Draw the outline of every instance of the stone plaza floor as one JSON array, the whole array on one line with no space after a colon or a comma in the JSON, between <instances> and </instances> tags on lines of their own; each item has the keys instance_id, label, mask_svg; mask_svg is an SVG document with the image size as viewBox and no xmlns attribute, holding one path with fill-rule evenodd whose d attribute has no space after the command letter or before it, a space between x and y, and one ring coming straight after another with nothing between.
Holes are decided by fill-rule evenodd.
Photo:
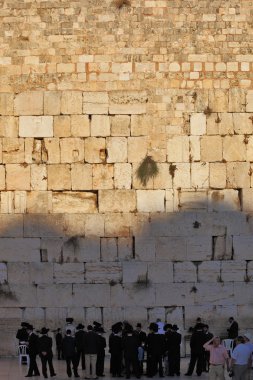
<instances>
[{"instance_id":1,"label":"stone plaza floor","mask_svg":"<svg viewBox=\"0 0 253 380\"><path fill-rule=\"evenodd\" d=\"M28 369L26 365L19 365L18 356L13 358L0 358L0 380L24 380ZM65 361L54 360L53 364L56 372L57 376L52 378L58 380L68 380L69 378L66 373L66 366ZM175 379L189 379L189 377L184 376L188 366L189 361L189 357L181 359L181 377L175 377ZM107 355L105 365L105 377L100 379L109 380L111 379L109 372L109 357ZM201 379L208 380L208 373L203 373L200 378L194 373L191 378L196 380ZM85 372L80 369L78 370L80 377L80 379L84 379L85 375ZM31 379L44 379L42 373L40 377L31 377ZM37 361L40 372L41 370L41 363L39 358ZM142 379L147 379L147 376L142 376ZM226 380L230 379L226 374ZM133 375L130 379L136 379ZM160 379L158 376L153 379ZM165 379L170 379L166 375ZM72 380L74 377L72 374ZM124 379L125 377L121 378ZM114 379L117 380L117 378Z\"/></svg>"}]
</instances>

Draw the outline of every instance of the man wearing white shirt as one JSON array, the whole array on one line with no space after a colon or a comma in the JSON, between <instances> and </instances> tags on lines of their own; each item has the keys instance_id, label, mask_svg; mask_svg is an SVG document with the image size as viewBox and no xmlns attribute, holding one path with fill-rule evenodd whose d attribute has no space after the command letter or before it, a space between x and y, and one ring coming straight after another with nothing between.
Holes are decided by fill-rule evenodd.
<instances>
[{"instance_id":1,"label":"man wearing white shirt","mask_svg":"<svg viewBox=\"0 0 253 380\"><path fill-rule=\"evenodd\" d=\"M247 371L251 366L251 351L249 348L249 346L244 343L244 339L241 335L236 338L236 346L232 353L231 358L231 368L233 372L233 379L236 380L247 380Z\"/></svg>"}]
</instances>

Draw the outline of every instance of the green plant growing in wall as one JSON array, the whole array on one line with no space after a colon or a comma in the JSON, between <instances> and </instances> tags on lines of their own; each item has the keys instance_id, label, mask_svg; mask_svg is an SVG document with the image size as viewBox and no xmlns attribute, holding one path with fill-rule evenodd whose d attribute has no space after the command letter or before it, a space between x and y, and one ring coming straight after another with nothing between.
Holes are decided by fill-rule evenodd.
<instances>
[{"instance_id":1,"label":"green plant growing in wall","mask_svg":"<svg viewBox=\"0 0 253 380\"><path fill-rule=\"evenodd\" d=\"M146 156L141 163L138 168L136 172L137 178L139 179L143 186L146 186L149 179L153 178L157 176L159 171L158 168L157 164L153 159L151 156Z\"/></svg>"}]
</instances>

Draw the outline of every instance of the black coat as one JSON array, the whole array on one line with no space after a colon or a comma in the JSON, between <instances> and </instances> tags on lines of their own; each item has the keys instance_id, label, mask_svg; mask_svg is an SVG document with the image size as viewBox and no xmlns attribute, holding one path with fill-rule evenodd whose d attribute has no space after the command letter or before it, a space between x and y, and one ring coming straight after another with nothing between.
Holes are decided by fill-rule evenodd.
<instances>
[{"instance_id":1,"label":"black coat","mask_svg":"<svg viewBox=\"0 0 253 380\"><path fill-rule=\"evenodd\" d=\"M28 340L28 336L29 336L27 331L26 328L22 328L18 330L16 336L16 338L20 341L27 342Z\"/></svg>"},{"instance_id":2,"label":"black coat","mask_svg":"<svg viewBox=\"0 0 253 380\"><path fill-rule=\"evenodd\" d=\"M106 347L106 340L102 335L98 335L98 354L103 353L104 353L104 351Z\"/></svg>"},{"instance_id":3,"label":"black coat","mask_svg":"<svg viewBox=\"0 0 253 380\"><path fill-rule=\"evenodd\" d=\"M126 335L122 340L122 347L123 349L124 357L129 358L131 358L138 357L138 353L139 341L138 337L136 335L132 334L133 335Z\"/></svg>"},{"instance_id":4,"label":"black coat","mask_svg":"<svg viewBox=\"0 0 253 380\"><path fill-rule=\"evenodd\" d=\"M93 331L89 331L85 334L84 345L84 350L85 354L97 354L98 351L99 341L98 335Z\"/></svg>"},{"instance_id":5,"label":"black coat","mask_svg":"<svg viewBox=\"0 0 253 380\"><path fill-rule=\"evenodd\" d=\"M112 333L109 338L109 352L112 354L121 354L122 350L122 338L119 336L113 333Z\"/></svg>"},{"instance_id":6,"label":"black coat","mask_svg":"<svg viewBox=\"0 0 253 380\"><path fill-rule=\"evenodd\" d=\"M147 337L146 346L148 355L162 356L164 354L165 350L165 337L163 334L149 333Z\"/></svg>"},{"instance_id":7,"label":"black coat","mask_svg":"<svg viewBox=\"0 0 253 380\"><path fill-rule=\"evenodd\" d=\"M202 331L198 330L194 331L191 337L190 342L191 351L194 353L198 354L204 352L203 344L205 343L205 333L201 330Z\"/></svg>"},{"instance_id":8,"label":"black coat","mask_svg":"<svg viewBox=\"0 0 253 380\"><path fill-rule=\"evenodd\" d=\"M235 321L234 320L228 329L227 328L228 334L228 338L230 339L234 339L238 336L238 332L239 328L238 323Z\"/></svg>"},{"instance_id":9,"label":"black coat","mask_svg":"<svg viewBox=\"0 0 253 380\"><path fill-rule=\"evenodd\" d=\"M65 358L70 358L75 356L76 352L75 340L74 337L70 336L65 336L63 339L62 344L62 348L63 354Z\"/></svg>"},{"instance_id":10,"label":"black coat","mask_svg":"<svg viewBox=\"0 0 253 380\"><path fill-rule=\"evenodd\" d=\"M43 352L47 352L48 355L53 355L52 348L52 343L53 345L52 338L45 335L44 335L38 338L38 351L40 355Z\"/></svg>"},{"instance_id":11,"label":"black coat","mask_svg":"<svg viewBox=\"0 0 253 380\"><path fill-rule=\"evenodd\" d=\"M28 343L29 355L37 355L38 353L38 335L37 335L33 333L31 333L28 338Z\"/></svg>"},{"instance_id":12,"label":"black coat","mask_svg":"<svg viewBox=\"0 0 253 380\"><path fill-rule=\"evenodd\" d=\"M144 331L140 331L140 332L136 330L135 333L135 334L138 338L139 342L139 346L145 345L146 343L147 336L145 332Z\"/></svg>"},{"instance_id":13,"label":"black coat","mask_svg":"<svg viewBox=\"0 0 253 380\"><path fill-rule=\"evenodd\" d=\"M75 342L77 350L80 351L84 350L85 340L85 338L87 334L88 333L82 330L78 330L75 334Z\"/></svg>"},{"instance_id":14,"label":"black coat","mask_svg":"<svg viewBox=\"0 0 253 380\"><path fill-rule=\"evenodd\" d=\"M62 333L58 332L58 334L57 332L55 338L56 342L56 346L58 347L61 347L63 338Z\"/></svg>"}]
</instances>

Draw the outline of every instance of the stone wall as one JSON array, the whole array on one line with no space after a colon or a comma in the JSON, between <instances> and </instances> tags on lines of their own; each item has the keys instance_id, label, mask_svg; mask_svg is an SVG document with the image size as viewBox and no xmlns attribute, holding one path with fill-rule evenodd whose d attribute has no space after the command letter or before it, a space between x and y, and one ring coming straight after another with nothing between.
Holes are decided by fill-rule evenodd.
<instances>
[{"instance_id":1,"label":"stone wall","mask_svg":"<svg viewBox=\"0 0 253 380\"><path fill-rule=\"evenodd\" d=\"M242 329L252 329L253 231L253 85L252 24L253 2L248 0L132 0L130 5L108 0L25 1L1 0L0 5L0 233L0 332L6 345L0 347L1 355L15 353L15 333L21 321L29 320L38 328L46 325L52 329L62 325L67 316L73 316L76 322L102 321L107 330L114 321L125 319L146 324L158 317L178 324L184 334L199 315L208 321L213 332L225 334L229 315L235 316ZM136 174L136 170L147 155L152 156L158 166L158 174L144 186Z\"/></svg>"}]
</instances>

